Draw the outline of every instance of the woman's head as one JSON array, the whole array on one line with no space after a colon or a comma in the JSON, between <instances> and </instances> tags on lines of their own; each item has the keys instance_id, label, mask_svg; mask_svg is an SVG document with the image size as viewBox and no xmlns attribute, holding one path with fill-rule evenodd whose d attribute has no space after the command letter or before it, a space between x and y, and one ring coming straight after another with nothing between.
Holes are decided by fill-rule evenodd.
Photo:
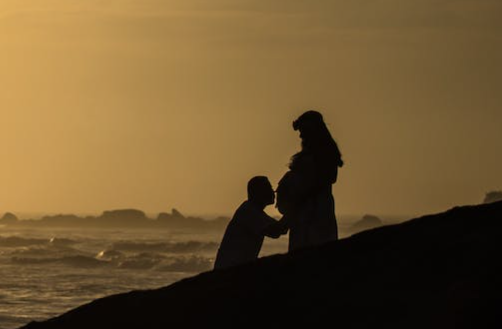
<instances>
[{"instance_id":1,"label":"woman's head","mask_svg":"<svg viewBox=\"0 0 502 329\"><path fill-rule=\"evenodd\" d=\"M335 165L338 167L342 167L343 163L339 149L336 142L332 137L324 121L322 114L316 111L311 110L304 113L297 118L293 123L293 128L300 132L300 137L302 141L302 153L307 153L311 154L319 161Z\"/></svg>"},{"instance_id":2,"label":"woman's head","mask_svg":"<svg viewBox=\"0 0 502 329\"><path fill-rule=\"evenodd\" d=\"M294 130L299 130L305 127L310 124L320 124L324 122L324 120L322 114L316 111L311 110L304 113L293 122L293 126Z\"/></svg>"},{"instance_id":3,"label":"woman's head","mask_svg":"<svg viewBox=\"0 0 502 329\"><path fill-rule=\"evenodd\" d=\"M323 137L327 136L321 136L326 134L327 130L322 114L316 111L308 111L303 113L300 117L293 122L293 126L294 130L300 132L300 137L302 141L308 143L323 139Z\"/></svg>"}]
</instances>

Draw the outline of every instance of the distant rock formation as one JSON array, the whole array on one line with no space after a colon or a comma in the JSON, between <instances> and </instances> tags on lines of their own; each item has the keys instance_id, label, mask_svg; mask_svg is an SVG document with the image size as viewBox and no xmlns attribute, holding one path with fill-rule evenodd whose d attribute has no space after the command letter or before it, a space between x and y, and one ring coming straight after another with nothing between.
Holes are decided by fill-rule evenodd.
<instances>
[{"instance_id":1,"label":"distant rock formation","mask_svg":"<svg viewBox=\"0 0 502 329\"><path fill-rule=\"evenodd\" d=\"M486 194L484 201L485 204L490 203L501 201L502 201L502 191L493 191Z\"/></svg>"},{"instance_id":2,"label":"distant rock formation","mask_svg":"<svg viewBox=\"0 0 502 329\"><path fill-rule=\"evenodd\" d=\"M180 212L176 209L172 209L172 213L160 213L157 218L157 222L161 225L166 226L172 228L189 228L193 229L200 228L219 227L225 225L229 222L221 219L223 219L221 216L214 220L205 220L201 218L195 217L186 217Z\"/></svg>"},{"instance_id":3,"label":"distant rock formation","mask_svg":"<svg viewBox=\"0 0 502 329\"><path fill-rule=\"evenodd\" d=\"M146 215L143 211L134 209L125 209L121 210L106 211L98 218L105 221L131 222L138 221L143 221L147 219Z\"/></svg>"},{"instance_id":4,"label":"distant rock formation","mask_svg":"<svg viewBox=\"0 0 502 329\"><path fill-rule=\"evenodd\" d=\"M0 221L0 225L24 227L29 226L56 227L92 227L97 228L108 227L115 227L119 228L130 227L138 228L136 227L159 229L163 228L168 229L200 229L207 230L215 229L219 230L227 224L230 219L226 217L219 217L213 220L207 220L196 217L185 217L178 209L173 209L171 213L160 213L156 220L147 217L143 211L135 209L122 209L118 210L103 211L103 214L97 217L93 216L80 217L72 214L64 214L45 216L38 220L17 220L14 214L6 213Z\"/></svg>"},{"instance_id":5,"label":"distant rock formation","mask_svg":"<svg viewBox=\"0 0 502 329\"><path fill-rule=\"evenodd\" d=\"M182 215L177 209L173 208L172 211L172 216L180 218L184 218L186 217Z\"/></svg>"},{"instance_id":6,"label":"distant rock formation","mask_svg":"<svg viewBox=\"0 0 502 329\"><path fill-rule=\"evenodd\" d=\"M16 223L18 221L18 217L12 213L8 212L3 215L3 216L0 220L0 224L6 224L4 225Z\"/></svg>"},{"instance_id":7,"label":"distant rock formation","mask_svg":"<svg viewBox=\"0 0 502 329\"><path fill-rule=\"evenodd\" d=\"M350 230L353 232L358 232L366 230L375 228L380 226L384 224L383 223L382 221L379 217L372 215L365 215L363 218L351 226Z\"/></svg>"},{"instance_id":8,"label":"distant rock formation","mask_svg":"<svg viewBox=\"0 0 502 329\"><path fill-rule=\"evenodd\" d=\"M64 215L66 214L59 214L61 215L45 216L41 218L40 223L45 223L43 224L54 226L75 225L81 218L75 215L70 214Z\"/></svg>"},{"instance_id":9,"label":"distant rock formation","mask_svg":"<svg viewBox=\"0 0 502 329\"><path fill-rule=\"evenodd\" d=\"M184 220L185 218L177 209L173 208L171 212L172 213L164 213L166 212L161 213L157 216L157 220L162 221L167 221Z\"/></svg>"},{"instance_id":10,"label":"distant rock formation","mask_svg":"<svg viewBox=\"0 0 502 329\"><path fill-rule=\"evenodd\" d=\"M312 328L331 327L365 329L370 328L407 329L430 328L434 329L501 328L500 306L502 302L502 265L499 252L502 248L502 202L484 205L456 208L442 214L427 216L399 224L387 226L356 234L349 238L285 255L278 255L262 258L254 262L226 269L208 272L157 290L136 291L100 299L45 322L28 324L24 329L71 329L204 328L262 328Z\"/></svg>"}]
</instances>

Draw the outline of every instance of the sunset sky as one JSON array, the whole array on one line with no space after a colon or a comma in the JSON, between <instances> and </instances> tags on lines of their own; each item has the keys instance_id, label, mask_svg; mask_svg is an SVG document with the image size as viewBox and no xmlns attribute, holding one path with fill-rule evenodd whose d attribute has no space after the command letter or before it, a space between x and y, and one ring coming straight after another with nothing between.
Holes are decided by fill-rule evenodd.
<instances>
[{"instance_id":1,"label":"sunset sky","mask_svg":"<svg viewBox=\"0 0 502 329\"><path fill-rule=\"evenodd\" d=\"M274 186L287 169L289 157L299 150L300 140L290 123L307 108L321 110L342 151L346 164L334 189L338 214L394 214L415 215L444 210L455 205L481 202L486 191L502 189L502 0L34 0L0 0L0 211L31 212L98 213L105 209L138 208L154 214L175 207L187 214L231 214L244 198L246 181L254 175L268 175Z\"/></svg>"}]
</instances>

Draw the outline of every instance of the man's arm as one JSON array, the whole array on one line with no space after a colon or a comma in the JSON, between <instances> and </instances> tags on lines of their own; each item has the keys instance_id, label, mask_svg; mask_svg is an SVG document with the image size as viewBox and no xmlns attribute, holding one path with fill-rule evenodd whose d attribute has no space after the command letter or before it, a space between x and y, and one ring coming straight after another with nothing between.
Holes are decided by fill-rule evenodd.
<instances>
[{"instance_id":1,"label":"man's arm","mask_svg":"<svg viewBox=\"0 0 502 329\"><path fill-rule=\"evenodd\" d=\"M289 229L289 223L288 216L283 216L281 220L277 221L273 220L267 227L265 227L263 234L268 237L276 239L283 235L287 233Z\"/></svg>"}]
</instances>

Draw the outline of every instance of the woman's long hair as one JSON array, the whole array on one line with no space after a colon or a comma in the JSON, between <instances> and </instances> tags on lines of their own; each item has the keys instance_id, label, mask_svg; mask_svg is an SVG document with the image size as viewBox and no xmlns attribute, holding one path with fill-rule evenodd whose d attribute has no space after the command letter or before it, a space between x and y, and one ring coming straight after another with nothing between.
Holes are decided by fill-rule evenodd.
<instances>
[{"instance_id":1,"label":"woman's long hair","mask_svg":"<svg viewBox=\"0 0 502 329\"><path fill-rule=\"evenodd\" d=\"M316 111L307 111L301 115L298 119L293 122L293 128L300 131L300 136L302 140L302 150L291 158L290 169L293 170L301 165L301 159L308 154L312 156L318 168L325 172L335 171L344 165L341 154L337 144L331 135L324 121L322 114Z\"/></svg>"}]
</instances>

